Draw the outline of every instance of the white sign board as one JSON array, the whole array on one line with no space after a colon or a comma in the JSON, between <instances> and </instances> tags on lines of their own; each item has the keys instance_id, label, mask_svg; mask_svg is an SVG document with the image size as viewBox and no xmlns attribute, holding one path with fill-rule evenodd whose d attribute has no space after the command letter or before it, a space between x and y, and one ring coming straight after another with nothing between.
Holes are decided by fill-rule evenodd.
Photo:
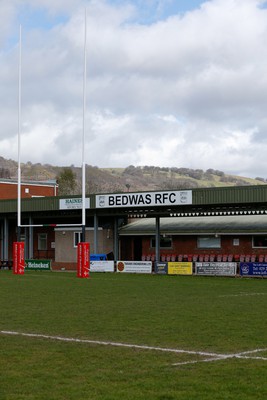
<instances>
[{"instance_id":1,"label":"white sign board","mask_svg":"<svg viewBox=\"0 0 267 400\"><path fill-rule=\"evenodd\" d=\"M100 260L102 261L90 261L90 272L114 272L114 261L104 261Z\"/></svg>"},{"instance_id":2,"label":"white sign board","mask_svg":"<svg viewBox=\"0 0 267 400\"><path fill-rule=\"evenodd\" d=\"M148 273L148 274L152 273L152 262L150 261L118 261L117 264L117 272L124 273Z\"/></svg>"},{"instance_id":3,"label":"white sign board","mask_svg":"<svg viewBox=\"0 0 267 400\"><path fill-rule=\"evenodd\" d=\"M185 191L175 191L155 192L151 192L129 193L118 194L96 195L96 208L107 208L124 207L128 207L159 206L192 204L192 190L187 190L189 191L183 190Z\"/></svg>"},{"instance_id":4,"label":"white sign board","mask_svg":"<svg viewBox=\"0 0 267 400\"><path fill-rule=\"evenodd\" d=\"M225 276L235 276L237 271L237 263L235 262L196 262L195 265L195 274L200 275Z\"/></svg>"},{"instance_id":5,"label":"white sign board","mask_svg":"<svg viewBox=\"0 0 267 400\"><path fill-rule=\"evenodd\" d=\"M69 209L82 209L82 198L71 198L67 199L60 199L60 203L59 206L60 210ZM85 208L88 209L90 208L90 200L91 199L87 198L85 200Z\"/></svg>"}]
</instances>

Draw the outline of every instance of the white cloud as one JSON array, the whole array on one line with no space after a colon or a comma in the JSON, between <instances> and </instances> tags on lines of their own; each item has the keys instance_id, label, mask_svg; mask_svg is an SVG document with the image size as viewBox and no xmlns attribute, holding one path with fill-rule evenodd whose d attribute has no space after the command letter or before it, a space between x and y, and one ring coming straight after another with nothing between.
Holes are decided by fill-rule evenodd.
<instances>
[{"instance_id":1,"label":"white cloud","mask_svg":"<svg viewBox=\"0 0 267 400\"><path fill-rule=\"evenodd\" d=\"M265 1L249 0L211 0L203 3L201 7L182 15L174 15L149 25L139 24L136 20L139 11L127 2L119 7L105 1L43 0L3 0L0 4L0 41L3 45L0 51L0 107L0 141L1 155L8 158L16 157L14 146L16 142L17 122L17 64L18 60L17 29L14 22L19 20L17 13L27 6L33 10L45 10L55 23L53 27L36 29L23 26L22 103L22 124L23 160L63 165L80 164L80 142L82 124L84 8L87 5L87 64L88 68L87 91L86 148L87 163L100 166L155 165L200 168L204 169L213 168L237 174L243 173L249 176L264 176L267 161L263 155L266 151L267 55L267 13ZM66 19L55 18L64 14ZM162 2L154 2L160 7Z\"/></svg>"},{"instance_id":2,"label":"white cloud","mask_svg":"<svg viewBox=\"0 0 267 400\"><path fill-rule=\"evenodd\" d=\"M1 55L3 50L6 49L8 50L10 41L12 44L14 33L14 29L16 29L15 25L16 17L16 4L11 1L7 0L1 0L0 3L0 61L1 59ZM15 36L18 31L18 28L15 34Z\"/></svg>"}]
</instances>

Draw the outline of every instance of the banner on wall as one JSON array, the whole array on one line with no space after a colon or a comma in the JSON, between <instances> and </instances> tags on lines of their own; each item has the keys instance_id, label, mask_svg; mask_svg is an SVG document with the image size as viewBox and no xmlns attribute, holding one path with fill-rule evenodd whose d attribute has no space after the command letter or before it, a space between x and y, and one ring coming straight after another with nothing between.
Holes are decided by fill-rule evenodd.
<instances>
[{"instance_id":1,"label":"banner on wall","mask_svg":"<svg viewBox=\"0 0 267 400\"><path fill-rule=\"evenodd\" d=\"M198 275L223 276L235 276L237 271L237 263L233 262L196 262L195 265L195 274Z\"/></svg>"},{"instance_id":2,"label":"banner on wall","mask_svg":"<svg viewBox=\"0 0 267 400\"><path fill-rule=\"evenodd\" d=\"M118 261L116 271L122 273L148 273L148 274L152 273L152 262L150 261Z\"/></svg>"},{"instance_id":3,"label":"banner on wall","mask_svg":"<svg viewBox=\"0 0 267 400\"><path fill-rule=\"evenodd\" d=\"M267 263L247 263L241 262L240 265L240 275L245 276L267 276Z\"/></svg>"},{"instance_id":4,"label":"banner on wall","mask_svg":"<svg viewBox=\"0 0 267 400\"><path fill-rule=\"evenodd\" d=\"M193 271L192 264L193 266L192 262L168 262L168 274L173 275L192 275Z\"/></svg>"},{"instance_id":5,"label":"banner on wall","mask_svg":"<svg viewBox=\"0 0 267 400\"><path fill-rule=\"evenodd\" d=\"M83 202L82 198L69 198L67 199L60 199L59 202L59 208L60 210L75 209L82 209ZM87 198L85 200L85 208L88 209L90 208L90 200L91 199Z\"/></svg>"}]
</instances>

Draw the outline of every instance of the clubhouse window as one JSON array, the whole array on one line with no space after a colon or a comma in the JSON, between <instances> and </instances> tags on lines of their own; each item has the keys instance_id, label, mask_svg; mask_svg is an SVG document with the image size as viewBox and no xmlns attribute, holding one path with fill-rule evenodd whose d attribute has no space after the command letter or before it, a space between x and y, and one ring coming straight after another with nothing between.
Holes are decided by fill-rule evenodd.
<instances>
[{"instance_id":1,"label":"clubhouse window","mask_svg":"<svg viewBox=\"0 0 267 400\"><path fill-rule=\"evenodd\" d=\"M253 236L253 241L252 246L255 248L266 248L267 246L267 236L263 236L259 235L260 236Z\"/></svg>"},{"instance_id":2,"label":"clubhouse window","mask_svg":"<svg viewBox=\"0 0 267 400\"><path fill-rule=\"evenodd\" d=\"M80 243L82 238L82 232L74 232L74 246L75 248L78 247L78 243Z\"/></svg>"},{"instance_id":3,"label":"clubhouse window","mask_svg":"<svg viewBox=\"0 0 267 400\"><path fill-rule=\"evenodd\" d=\"M197 247L200 249L217 249L221 248L221 239L220 237L210 236L199 236L197 240Z\"/></svg>"},{"instance_id":4,"label":"clubhouse window","mask_svg":"<svg viewBox=\"0 0 267 400\"><path fill-rule=\"evenodd\" d=\"M172 237L168 236L160 236L160 248L172 248ZM156 243L155 238L152 238L151 241L151 248L155 248L156 247Z\"/></svg>"},{"instance_id":5,"label":"clubhouse window","mask_svg":"<svg viewBox=\"0 0 267 400\"><path fill-rule=\"evenodd\" d=\"M38 250L47 250L47 234L45 233L42 233L38 234Z\"/></svg>"}]
</instances>

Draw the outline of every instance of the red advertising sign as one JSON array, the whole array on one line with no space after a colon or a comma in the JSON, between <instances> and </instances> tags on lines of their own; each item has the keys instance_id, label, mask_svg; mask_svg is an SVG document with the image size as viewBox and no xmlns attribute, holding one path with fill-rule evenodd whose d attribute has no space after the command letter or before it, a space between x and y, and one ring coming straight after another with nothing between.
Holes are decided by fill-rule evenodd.
<instances>
[{"instance_id":1,"label":"red advertising sign","mask_svg":"<svg viewBox=\"0 0 267 400\"><path fill-rule=\"evenodd\" d=\"M80 242L79 244L78 242L77 257L77 277L84 278L88 278L89 276L89 269L90 265L89 261L90 257L90 247L89 243L85 242Z\"/></svg>"},{"instance_id":2,"label":"red advertising sign","mask_svg":"<svg viewBox=\"0 0 267 400\"><path fill-rule=\"evenodd\" d=\"M23 275L24 273L25 266L24 253L24 242L14 242L13 245L13 273Z\"/></svg>"}]
</instances>

